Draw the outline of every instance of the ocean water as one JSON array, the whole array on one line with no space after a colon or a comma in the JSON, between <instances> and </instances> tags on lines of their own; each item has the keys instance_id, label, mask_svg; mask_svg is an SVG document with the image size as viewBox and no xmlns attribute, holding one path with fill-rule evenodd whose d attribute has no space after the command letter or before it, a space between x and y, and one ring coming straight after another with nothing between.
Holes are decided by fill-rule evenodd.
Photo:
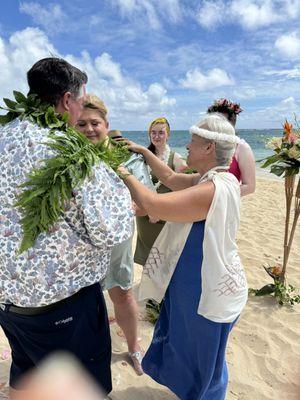
<instances>
[{"instance_id":1,"label":"ocean water","mask_svg":"<svg viewBox=\"0 0 300 400\"><path fill-rule=\"evenodd\" d=\"M237 131L237 134L248 143L251 147L256 161L259 167L258 161L272 154L272 150L266 148L266 142L272 137L278 137L282 136L282 130L278 129L255 130L242 129ZM190 139L190 135L188 131L182 130L183 131L177 130L171 132L169 143L170 147L185 157L187 156L186 146ZM136 142L137 143L147 146L149 143L149 137L147 131L123 131L123 135Z\"/></svg>"}]
</instances>

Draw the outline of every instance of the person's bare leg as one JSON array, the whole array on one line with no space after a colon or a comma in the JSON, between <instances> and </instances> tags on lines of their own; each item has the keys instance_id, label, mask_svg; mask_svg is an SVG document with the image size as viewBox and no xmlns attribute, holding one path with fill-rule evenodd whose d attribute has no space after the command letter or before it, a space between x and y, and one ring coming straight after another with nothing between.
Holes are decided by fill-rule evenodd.
<instances>
[{"instance_id":1,"label":"person's bare leg","mask_svg":"<svg viewBox=\"0 0 300 400\"><path fill-rule=\"evenodd\" d=\"M141 354L133 355L142 351L138 343L138 335L137 331L138 317L138 307L132 291L132 289L124 290L117 286L113 288L108 290L109 294L114 306L115 316L117 322L123 331L126 338L129 352L133 361L135 370L139 374L143 373L140 367Z\"/></svg>"}]
</instances>

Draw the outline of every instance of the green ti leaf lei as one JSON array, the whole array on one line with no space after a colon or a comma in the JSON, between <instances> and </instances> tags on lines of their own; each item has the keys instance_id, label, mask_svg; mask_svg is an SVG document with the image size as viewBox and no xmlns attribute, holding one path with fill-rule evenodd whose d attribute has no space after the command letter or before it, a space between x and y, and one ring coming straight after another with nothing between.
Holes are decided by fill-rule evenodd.
<instances>
[{"instance_id":1,"label":"green ti leaf lei","mask_svg":"<svg viewBox=\"0 0 300 400\"><path fill-rule=\"evenodd\" d=\"M21 223L23 230L23 238L19 251L19 255L33 246L38 235L43 232L49 232L65 210L65 205L73 196L73 189L91 175L93 166L102 161L115 171L120 164L128 160L131 154L123 144L112 141L113 147L108 143L101 142L95 145L90 142L84 135L68 124L68 113L60 114L56 113L54 107L38 99L36 95L24 96L21 92L14 91L15 101L4 98L3 100L7 107L2 109L8 111L6 115L0 115L0 124L5 124L17 118L21 120L28 120L42 128L49 128L48 137L50 141L44 144L55 151L56 156L43 160L41 168L31 170L27 180L20 186L25 189L18 195L15 205L21 209L22 215Z\"/></svg>"}]
</instances>

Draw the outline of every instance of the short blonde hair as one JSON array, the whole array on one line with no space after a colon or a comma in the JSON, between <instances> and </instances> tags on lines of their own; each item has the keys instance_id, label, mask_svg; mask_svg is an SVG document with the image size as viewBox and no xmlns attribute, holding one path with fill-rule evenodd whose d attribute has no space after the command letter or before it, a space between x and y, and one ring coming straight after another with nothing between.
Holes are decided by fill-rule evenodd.
<instances>
[{"instance_id":1,"label":"short blonde hair","mask_svg":"<svg viewBox=\"0 0 300 400\"><path fill-rule=\"evenodd\" d=\"M104 103L100 98L93 94L87 94L84 101L83 106L85 108L93 109L98 111L102 119L108 122L107 116L108 112L108 110Z\"/></svg>"}]
</instances>

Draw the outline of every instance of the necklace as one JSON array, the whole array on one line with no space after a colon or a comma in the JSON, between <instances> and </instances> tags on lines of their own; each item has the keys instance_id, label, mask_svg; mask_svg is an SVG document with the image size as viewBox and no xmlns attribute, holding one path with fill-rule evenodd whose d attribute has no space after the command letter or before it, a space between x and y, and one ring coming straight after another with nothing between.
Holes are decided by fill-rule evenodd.
<instances>
[{"instance_id":1,"label":"necklace","mask_svg":"<svg viewBox=\"0 0 300 400\"><path fill-rule=\"evenodd\" d=\"M15 102L9 99L2 99L7 107L2 109L8 111L6 115L0 116L0 124L6 124L17 118L21 120L26 119L42 128L49 128L48 141L43 144L54 150L58 156L43 160L42 167L32 170L27 179L21 186L24 190L18 195L15 206L20 208L22 214L21 223L23 230L23 236L20 248L19 254L33 246L38 235L43 232L49 232L64 211L66 202L73 198L73 189L91 175L93 166L103 161L115 171L120 164L128 160L131 154L121 143L110 146L105 142L101 142L95 145L90 142L84 135L68 124L68 113L60 114L56 112L53 106L43 102L33 94L26 96L19 92L14 91Z\"/></svg>"},{"instance_id":2,"label":"necklace","mask_svg":"<svg viewBox=\"0 0 300 400\"><path fill-rule=\"evenodd\" d=\"M164 151L160 154L156 156L161 160L166 164L167 164L170 156L170 152L171 152L170 148L168 144L166 144L165 147Z\"/></svg>"}]
</instances>

